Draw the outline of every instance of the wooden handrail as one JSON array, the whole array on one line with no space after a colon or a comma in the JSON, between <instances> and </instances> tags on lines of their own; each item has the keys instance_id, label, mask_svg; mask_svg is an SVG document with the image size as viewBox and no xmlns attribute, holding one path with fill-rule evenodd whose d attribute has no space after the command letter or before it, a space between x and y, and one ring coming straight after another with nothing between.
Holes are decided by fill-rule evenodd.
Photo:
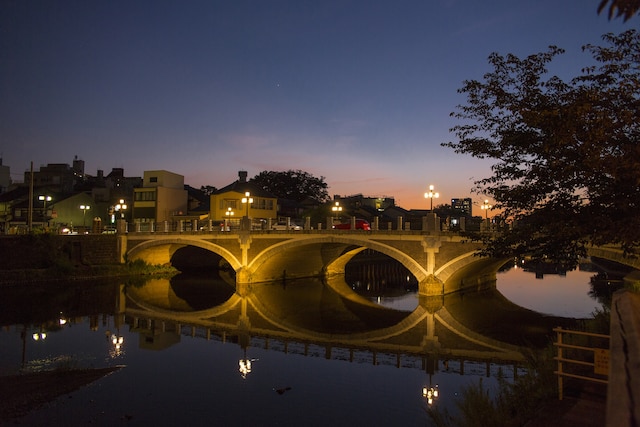
<instances>
[{"instance_id":1,"label":"wooden handrail","mask_svg":"<svg viewBox=\"0 0 640 427\"><path fill-rule=\"evenodd\" d=\"M604 384L608 384L608 370L609 348L589 347L563 343L563 335L573 335L593 337L603 339L610 339L609 335L578 331L567 330L559 327L552 330L557 333L557 342L554 343L558 350L558 354L554 358L558 363L558 369L554 372L558 377L558 396L559 400L563 400L563 378L567 377ZM573 374L563 370L563 363L568 363L576 365L589 366L594 366L594 375L605 375L607 379L598 378L590 376ZM594 362L588 362L583 360L567 358L563 351L565 349L577 350L582 351L593 352L594 356Z\"/></svg>"}]
</instances>

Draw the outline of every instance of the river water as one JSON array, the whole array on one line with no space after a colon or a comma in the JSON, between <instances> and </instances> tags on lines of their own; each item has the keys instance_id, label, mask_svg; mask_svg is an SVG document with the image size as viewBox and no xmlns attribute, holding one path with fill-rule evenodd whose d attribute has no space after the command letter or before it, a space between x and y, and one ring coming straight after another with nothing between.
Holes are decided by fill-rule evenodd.
<instances>
[{"instance_id":1,"label":"river water","mask_svg":"<svg viewBox=\"0 0 640 427\"><path fill-rule=\"evenodd\" d=\"M119 370L68 395L64 395L16 420L4 420L3 425L40 425L237 426L355 426L428 426L423 386L438 388L440 394L431 404L454 411L464 386L482 379L485 386L495 388L498 370L508 378L525 368L508 361L455 357L456 351L479 348L479 344L464 344L460 337L473 334L460 325L459 337L436 321L435 329L429 329L430 311L424 311L417 328L391 335L419 312L419 299L413 286L379 295L363 292L362 302L316 280L277 283L265 286L253 296L240 298L222 279L186 279L169 281L153 280L144 284L119 282L48 285L27 291L15 286L3 291L0 342L0 376L54 368L124 366ZM549 316L587 317L600 305L589 296L591 273L573 272L560 278L548 275L541 279L516 268L497 275L497 290L517 305ZM426 348L438 350L421 354L413 351L415 330L426 337ZM443 302L453 315L463 299L456 296ZM505 303L491 303L485 293L477 298L497 312ZM474 294L466 294L463 304L473 304ZM494 326L497 333L504 329L504 320ZM354 283L344 287L358 290Z\"/></svg>"}]
</instances>

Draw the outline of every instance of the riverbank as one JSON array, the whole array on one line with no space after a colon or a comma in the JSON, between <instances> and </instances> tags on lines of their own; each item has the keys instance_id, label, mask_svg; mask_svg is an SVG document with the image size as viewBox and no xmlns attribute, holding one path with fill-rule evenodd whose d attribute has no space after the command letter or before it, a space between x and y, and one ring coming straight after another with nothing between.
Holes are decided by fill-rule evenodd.
<instances>
[{"instance_id":1,"label":"riverbank","mask_svg":"<svg viewBox=\"0 0 640 427\"><path fill-rule=\"evenodd\" d=\"M123 264L96 265L56 266L48 268L42 268L7 270L2 270L0 277L0 288L16 286L22 286L26 284L38 284L62 282L91 280L95 279L124 277L128 278L137 277L155 276L172 277L180 272L172 266L152 266L141 261Z\"/></svg>"},{"instance_id":2,"label":"riverbank","mask_svg":"<svg viewBox=\"0 0 640 427\"><path fill-rule=\"evenodd\" d=\"M0 377L0 422L17 419L63 395L71 393L122 368L121 366L95 369L85 369L57 370Z\"/></svg>"}]
</instances>

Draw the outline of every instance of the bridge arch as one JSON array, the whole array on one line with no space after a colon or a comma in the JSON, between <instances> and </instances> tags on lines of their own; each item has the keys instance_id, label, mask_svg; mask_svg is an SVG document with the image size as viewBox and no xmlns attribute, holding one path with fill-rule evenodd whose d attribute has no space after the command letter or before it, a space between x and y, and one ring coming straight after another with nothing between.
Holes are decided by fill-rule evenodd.
<instances>
[{"instance_id":1,"label":"bridge arch","mask_svg":"<svg viewBox=\"0 0 640 427\"><path fill-rule=\"evenodd\" d=\"M239 260L228 250L216 244L203 240L198 240L174 238L168 238L160 240L151 240L142 242L129 249L127 252L129 260L141 259L148 263L155 265L162 265L170 263L172 257L178 249L188 246L192 246L201 248L217 254L230 264L235 271L239 270L242 266Z\"/></svg>"},{"instance_id":2,"label":"bridge arch","mask_svg":"<svg viewBox=\"0 0 640 427\"><path fill-rule=\"evenodd\" d=\"M282 270L267 267L269 263L277 256L292 254L293 251L298 252L306 247L311 247L317 250L302 253L308 256L304 262L316 263L311 267L310 275L323 275L343 274L346 263L358 253L368 248L384 254L399 262L413 274L419 282L426 280L429 275L424 267L417 261L397 248L369 239L361 239L345 235L343 236L314 236L304 239L293 239L277 243L263 250L256 255L248 266L250 276L253 283L270 281L282 277ZM317 254L314 260L313 255Z\"/></svg>"}]
</instances>

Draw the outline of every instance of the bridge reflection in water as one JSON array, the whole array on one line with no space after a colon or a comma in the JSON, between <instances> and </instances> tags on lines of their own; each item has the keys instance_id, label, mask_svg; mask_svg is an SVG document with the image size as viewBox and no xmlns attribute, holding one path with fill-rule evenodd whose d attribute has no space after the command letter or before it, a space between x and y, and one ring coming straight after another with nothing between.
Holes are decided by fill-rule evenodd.
<instances>
[{"instance_id":1,"label":"bridge reflection in water","mask_svg":"<svg viewBox=\"0 0 640 427\"><path fill-rule=\"evenodd\" d=\"M511 305L488 280L480 291L425 298L412 290L415 305L408 311L385 308L360 295L342 278L279 281L245 289L242 294L225 280L199 279L177 276L169 280L152 279L141 285L93 285L43 287L41 298L17 286L3 293L2 325L18 325L13 333L0 334L1 347L22 352L22 366L39 365L42 355L89 355L85 363L124 364L128 367L94 387L88 387L63 405L86 419L105 419L115 424L127 413L146 425L276 425L265 420L281 420L277 425L326 425L341 419L344 425L425 425L423 387L439 385L440 396L433 404L455 409L456 393L479 376L496 377L499 371L507 379L524 372L523 346L562 322ZM25 419L24 424L64 424L65 413L54 406ZM31 341L31 333L47 331L47 340ZM120 340L107 342L109 358L104 358L106 332ZM69 321L62 328L57 321L62 312ZM283 401L272 389L287 394ZM484 384L497 384L493 377Z\"/></svg>"},{"instance_id":2,"label":"bridge reflection in water","mask_svg":"<svg viewBox=\"0 0 640 427\"><path fill-rule=\"evenodd\" d=\"M248 355L256 348L335 360L419 369L432 373L443 367L449 371L465 373L465 362L484 363L487 377L492 371L492 366L512 366L513 370L507 376L517 375L518 367L524 366L523 345L530 344L536 339L546 341L547 330L559 322L542 316L511 304L491 286L476 295L472 293L433 297L416 296L416 308L412 311L401 311L382 307L355 293L342 276L324 280L314 279L280 281L246 290L242 294L234 292L232 285L219 280L216 285L227 290L229 298L205 309L199 302L202 297L200 285L195 297L181 296L180 283L166 279L152 279L142 286L123 288L120 313L133 332L139 333L139 345L143 348L160 350L178 343L183 335L216 341L237 343ZM501 325L486 326L491 319L510 323L501 334ZM474 325L492 333L481 334Z\"/></svg>"}]
</instances>

